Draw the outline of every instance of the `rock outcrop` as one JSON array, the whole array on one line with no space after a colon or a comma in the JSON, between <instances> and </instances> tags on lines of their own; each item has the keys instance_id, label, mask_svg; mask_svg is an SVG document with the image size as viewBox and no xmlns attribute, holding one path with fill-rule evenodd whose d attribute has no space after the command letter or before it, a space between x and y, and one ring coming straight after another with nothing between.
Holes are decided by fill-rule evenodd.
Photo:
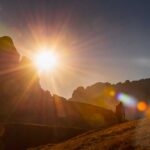
<instances>
[{"instance_id":1,"label":"rock outcrop","mask_svg":"<svg viewBox=\"0 0 150 150\"><path fill-rule=\"evenodd\" d=\"M144 101L148 103L146 104L149 104L150 94L150 79L142 79L140 80L134 81L130 81L128 80L123 83L112 84L108 83L102 83L100 82L90 86L86 87L87 88L80 87L75 90L74 91L71 98L69 100L77 102L81 102L94 105L115 111L116 105L117 105L119 101L118 102L117 96L119 93L123 93L134 98L136 104L140 101ZM135 119L143 117L144 113L138 111L136 106L135 104L134 108L129 106L125 106L126 112L126 118L129 119ZM114 94L109 92L114 91L116 95L112 96L112 94Z\"/></svg>"},{"instance_id":2,"label":"rock outcrop","mask_svg":"<svg viewBox=\"0 0 150 150\"><path fill-rule=\"evenodd\" d=\"M91 105L69 101L64 98L55 95L53 96L47 91L45 91L40 87L39 80L37 73L33 66L31 61L27 58L23 57L20 62L20 56L15 47L11 38L7 37L2 37L0 40L0 100L0 122L27 122L44 124L57 125L68 127L92 128L96 128L108 126L113 124L117 122L115 114L110 110L105 109L101 108Z\"/></svg>"}]
</instances>

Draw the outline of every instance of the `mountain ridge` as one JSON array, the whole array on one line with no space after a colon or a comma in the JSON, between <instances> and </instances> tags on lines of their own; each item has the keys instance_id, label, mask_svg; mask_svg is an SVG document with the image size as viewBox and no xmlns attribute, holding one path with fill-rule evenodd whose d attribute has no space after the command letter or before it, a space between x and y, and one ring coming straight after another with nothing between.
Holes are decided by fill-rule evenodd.
<instances>
[{"instance_id":1,"label":"mountain ridge","mask_svg":"<svg viewBox=\"0 0 150 150\"><path fill-rule=\"evenodd\" d=\"M144 101L148 104L149 104L150 94L150 78L146 78L148 79L143 79L132 81L126 80L125 82L121 83L121 82L114 84L109 83L105 83L99 82L85 88L83 87L79 87L76 89L74 91L71 98L68 100L82 102L90 104L95 105L115 111L116 105L117 105L119 100L117 98L118 94L121 93L128 95L132 97L136 100L136 104L137 103L140 101ZM126 115L128 119L133 119L138 118L143 116L143 112L139 112L135 105L134 111L132 107L126 107ZM113 91L114 95L112 96L111 97L110 92ZM129 110L129 114L128 112Z\"/></svg>"},{"instance_id":2,"label":"mountain ridge","mask_svg":"<svg viewBox=\"0 0 150 150\"><path fill-rule=\"evenodd\" d=\"M117 123L117 119L114 112L96 106L68 101L64 98L56 95L51 95L49 91L44 91L41 87L39 83L39 78L36 70L32 63L32 61L23 56L21 61L19 61L20 57L10 37L2 37L0 40L1 45L0 46L0 57L2 57L0 65L1 68L0 73L0 83L1 81L0 90L0 103L1 101L0 110L0 122L26 122L46 124L56 125L70 127L92 128L111 125L112 124Z\"/></svg>"}]
</instances>

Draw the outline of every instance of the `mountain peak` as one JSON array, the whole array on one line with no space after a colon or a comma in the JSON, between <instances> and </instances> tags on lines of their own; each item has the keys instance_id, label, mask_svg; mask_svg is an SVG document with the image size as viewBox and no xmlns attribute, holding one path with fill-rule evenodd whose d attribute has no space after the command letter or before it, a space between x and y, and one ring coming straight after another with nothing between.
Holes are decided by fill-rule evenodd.
<instances>
[{"instance_id":1,"label":"mountain peak","mask_svg":"<svg viewBox=\"0 0 150 150\"><path fill-rule=\"evenodd\" d=\"M16 60L19 61L20 56L15 47L12 39L10 38L12 37L6 36L2 36L4 37L0 37L0 56L11 57L12 58L13 57L14 59L14 56Z\"/></svg>"}]
</instances>

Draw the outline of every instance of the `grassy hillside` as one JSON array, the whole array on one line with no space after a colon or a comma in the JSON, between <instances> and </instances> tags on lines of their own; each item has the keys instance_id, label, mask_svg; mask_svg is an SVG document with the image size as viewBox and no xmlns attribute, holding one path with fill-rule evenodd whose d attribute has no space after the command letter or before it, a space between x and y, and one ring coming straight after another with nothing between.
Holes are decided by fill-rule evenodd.
<instances>
[{"instance_id":1,"label":"grassy hillside","mask_svg":"<svg viewBox=\"0 0 150 150\"><path fill-rule=\"evenodd\" d=\"M113 126L113 127L102 130L96 130L82 134L63 143L58 144L53 146L49 145L44 146L42 147L31 149L29 150L100 150L149 150L150 148L150 120L148 119L142 119L144 120L140 120L132 121L117 125Z\"/></svg>"},{"instance_id":2,"label":"grassy hillside","mask_svg":"<svg viewBox=\"0 0 150 150\"><path fill-rule=\"evenodd\" d=\"M1 124L0 127L0 150L23 150L30 147L33 147L45 144L52 143L56 143L64 141L72 137L82 133L86 131L87 130L76 128L71 128L61 127L51 126L32 124Z\"/></svg>"}]
</instances>

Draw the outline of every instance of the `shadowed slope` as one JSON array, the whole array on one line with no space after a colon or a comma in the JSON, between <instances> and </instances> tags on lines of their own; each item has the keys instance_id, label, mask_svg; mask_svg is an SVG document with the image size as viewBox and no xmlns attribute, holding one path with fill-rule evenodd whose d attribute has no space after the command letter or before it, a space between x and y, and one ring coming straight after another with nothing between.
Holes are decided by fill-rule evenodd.
<instances>
[{"instance_id":1,"label":"shadowed slope","mask_svg":"<svg viewBox=\"0 0 150 150\"><path fill-rule=\"evenodd\" d=\"M45 145L38 148L34 148L29 150L67 150L65 149L74 150L100 150L98 149L105 150L131 150L129 149L136 150L149 150L150 148L150 120L148 119L142 119L144 120L140 120L132 121L114 126L110 128L101 130L97 130L85 133L81 135L71 139L63 143L52 146Z\"/></svg>"},{"instance_id":2,"label":"shadowed slope","mask_svg":"<svg viewBox=\"0 0 150 150\"><path fill-rule=\"evenodd\" d=\"M3 150L24 150L27 148L37 146L42 144L46 144L51 143L53 144L64 141L70 138L86 131L86 130L81 129L77 128L69 128L54 126L43 125L33 124L1 124L0 127L0 149Z\"/></svg>"}]
</instances>

